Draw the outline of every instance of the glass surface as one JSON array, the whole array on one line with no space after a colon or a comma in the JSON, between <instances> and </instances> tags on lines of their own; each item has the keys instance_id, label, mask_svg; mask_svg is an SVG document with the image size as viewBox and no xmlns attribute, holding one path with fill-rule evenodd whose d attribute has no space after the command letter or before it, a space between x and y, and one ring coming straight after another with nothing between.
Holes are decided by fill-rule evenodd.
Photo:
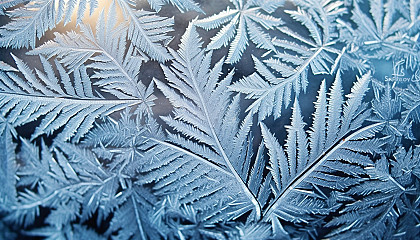
<instances>
[{"instance_id":1,"label":"glass surface","mask_svg":"<svg viewBox=\"0 0 420 240\"><path fill-rule=\"evenodd\" d=\"M0 0L0 184L0 239L345 239L415 239L419 238L420 118L420 0L289 0L41 0Z\"/></svg>"}]
</instances>

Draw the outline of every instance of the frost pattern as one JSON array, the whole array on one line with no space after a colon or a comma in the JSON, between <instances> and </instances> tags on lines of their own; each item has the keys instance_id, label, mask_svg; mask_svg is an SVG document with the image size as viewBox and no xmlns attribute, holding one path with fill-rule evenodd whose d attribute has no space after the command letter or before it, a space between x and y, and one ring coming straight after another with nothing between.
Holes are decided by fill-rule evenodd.
<instances>
[{"instance_id":1,"label":"frost pattern","mask_svg":"<svg viewBox=\"0 0 420 240\"><path fill-rule=\"evenodd\" d=\"M420 171L419 129L420 125L420 66L419 62L420 0L295 0L291 1L245 0L208 1L178 0L76 0L53 0L9 1L0 1L0 13L5 20L0 28L0 44L8 54L0 59L0 172L0 239L30 239L34 237L49 239L378 239L415 239L419 237L420 201L419 189Z\"/></svg>"}]
</instances>

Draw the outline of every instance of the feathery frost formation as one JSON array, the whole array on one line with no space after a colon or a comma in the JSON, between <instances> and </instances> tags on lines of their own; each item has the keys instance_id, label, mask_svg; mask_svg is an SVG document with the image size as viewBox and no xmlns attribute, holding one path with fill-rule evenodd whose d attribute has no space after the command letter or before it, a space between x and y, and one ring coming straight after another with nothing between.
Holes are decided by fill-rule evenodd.
<instances>
[{"instance_id":1,"label":"feathery frost formation","mask_svg":"<svg viewBox=\"0 0 420 240\"><path fill-rule=\"evenodd\" d=\"M0 68L0 239L324 239L417 239L420 235L420 39L420 0L239 0L207 1L187 0L0 0L0 46L2 50Z\"/></svg>"}]
</instances>

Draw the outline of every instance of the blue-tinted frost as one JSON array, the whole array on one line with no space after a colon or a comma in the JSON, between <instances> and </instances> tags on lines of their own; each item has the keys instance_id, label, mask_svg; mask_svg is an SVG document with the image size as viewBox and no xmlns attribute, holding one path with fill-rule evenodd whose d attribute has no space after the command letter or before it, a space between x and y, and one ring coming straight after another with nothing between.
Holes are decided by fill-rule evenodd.
<instances>
[{"instance_id":1,"label":"blue-tinted frost","mask_svg":"<svg viewBox=\"0 0 420 240\"><path fill-rule=\"evenodd\" d=\"M1 60L0 67L0 238L17 239L210 239L413 239L419 238L420 212L420 147L420 67L419 60L420 0L301 0L281 1L259 0L204 1L184 0L79 0L75 1L57 0L9 1L0 1L0 15L4 15L0 29Z\"/></svg>"}]
</instances>

